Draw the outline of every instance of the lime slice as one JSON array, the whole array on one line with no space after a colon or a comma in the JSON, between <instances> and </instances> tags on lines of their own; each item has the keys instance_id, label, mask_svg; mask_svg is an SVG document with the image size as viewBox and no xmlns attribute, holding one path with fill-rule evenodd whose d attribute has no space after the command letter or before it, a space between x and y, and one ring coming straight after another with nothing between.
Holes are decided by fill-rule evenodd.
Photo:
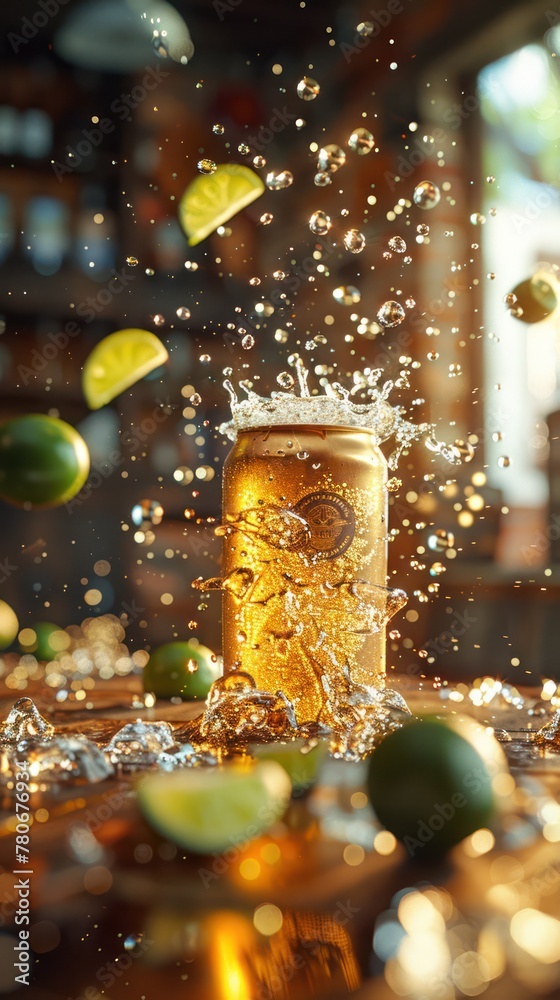
<instances>
[{"instance_id":1,"label":"lime slice","mask_svg":"<svg viewBox=\"0 0 560 1000\"><path fill-rule=\"evenodd\" d=\"M198 853L220 852L233 845L250 840L264 832L282 817L290 799L291 783L284 769L276 762L266 761L249 765L226 765L213 768L189 769L147 775L141 782L138 789L139 806L146 819L159 833L183 847Z\"/></svg>"},{"instance_id":2,"label":"lime slice","mask_svg":"<svg viewBox=\"0 0 560 1000\"><path fill-rule=\"evenodd\" d=\"M303 739L297 739L286 743L252 744L250 750L258 760L274 761L280 764L290 776L295 793L302 793L315 784L322 763L327 755L328 747L326 742L320 743L310 750L307 750L307 742ZM308 751L302 754L302 749Z\"/></svg>"},{"instance_id":3,"label":"lime slice","mask_svg":"<svg viewBox=\"0 0 560 1000\"><path fill-rule=\"evenodd\" d=\"M93 348L84 365L82 377L83 392L90 409L97 409L105 405L136 382L161 365L168 359L168 352L159 339L151 332L140 329L125 329L109 335L103 339Z\"/></svg>"},{"instance_id":4,"label":"lime slice","mask_svg":"<svg viewBox=\"0 0 560 1000\"><path fill-rule=\"evenodd\" d=\"M265 186L261 178L248 167L234 163L219 165L212 175L201 175L194 179L186 189L179 204L178 212L179 220L191 246L196 245L256 199L265 191Z\"/></svg>"}]
</instances>

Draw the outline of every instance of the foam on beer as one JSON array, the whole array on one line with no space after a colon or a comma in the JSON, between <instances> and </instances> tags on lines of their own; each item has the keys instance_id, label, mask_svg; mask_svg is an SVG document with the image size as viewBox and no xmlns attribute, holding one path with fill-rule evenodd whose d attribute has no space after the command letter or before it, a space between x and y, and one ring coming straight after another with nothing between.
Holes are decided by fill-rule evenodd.
<instances>
[{"instance_id":1,"label":"foam on beer","mask_svg":"<svg viewBox=\"0 0 560 1000\"><path fill-rule=\"evenodd\" d=\"M461 459L453 447L437 440L433 435L433 426L427 423L416 424L406 419L404 407L388 403L388 398L395 385L392 380L379 385L383 371L379 369L355 373L355 385L349 389L336 382L331 384L323 380L324 394L310 395L308 387L308 373L301 362L294 366L298 377L300 394L293 392L273 391L269 397L261 396L243 381L239 384L248 397L240 401L231 381L225 380L224 385L230 397L232 418L218 429L234 442L239 432L273 426L318 425L365 429L372 432L378 445L393 437L396 447L388 459L389 467L395 468L401 454L416 441L423 439L429 450L441 455L453 464L459 464ZM357 402L352 397L358 392L367 397L368 402ZM400 386L406 386L405 377L401 375Z\"/></svg>"}]
</instances>

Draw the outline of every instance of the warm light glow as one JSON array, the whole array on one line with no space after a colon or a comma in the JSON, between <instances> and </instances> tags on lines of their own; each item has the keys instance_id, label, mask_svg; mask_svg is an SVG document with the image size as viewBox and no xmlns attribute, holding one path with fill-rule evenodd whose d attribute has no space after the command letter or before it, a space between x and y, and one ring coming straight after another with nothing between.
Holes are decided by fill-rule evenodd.
<instances>
[{"instance_id":1,"label":"warm light glow","mask_svg":"<svg viewBox=\"0 0 560 1000\"><path fill-rule=\"evenodd\" d=\"M270 936L276 933L281 929L283 922L283 917L282 912L275 904L263 904L255 909L253 918L253 922L256 929L260 933L266 936Z\"/></svg>"},{"instance_id":2,"label":"warm light glow","mask_svg":"<svg viewBox=\"0 0 560 1000\"><path fill-rule=\"evenodd\" d=\"M513 940L519 947L538 961L548 964L560 961L560 922L551 916L531 908L526 908L513 915L509 929Z\"/></svg>"},{"instance_id":3,"label":"warm light glow","mask_svg":"<svg viewBox=\"0 0 560 1000\"><path fill-rule=\"evenodd\" d=\"M405 895L401 900L398 907L398 919L408 934L416 936L425 932L434 933L445 933L445 922L441 914L427 897L420 892L414 891Z\"/></svg>"},{"instance_id":4,"label":"warm light glow","mask_svg":"<svg viewBox=\"0 0 560 1000\"><path fill-rule=\"evenodd\" d=\"M495 842L495 838L493 834L489 829L481 828L473 833L470 837L465 840L463 846L465 853L470 857L478 857L490 851L494 846Z\"/></svg>"},{"instance_id":5,"label":"warm light glow","mask_svg":"<svg viewBox=\"0 0 560 1000\"><path fill-rule=\"evenodd\" d=\"M258 878L261 872L261 865L255 858L246 858L240 864L239 869L241 876L248 881L252 881Z\"/></svg>"},{"instance_id":6,"label":"warm light glow","mask_svg":"<svg viewBox=\"0 0 560 1000\"><path fill-rule=\"evenodd\" d=\"M388 831L381 831L375 835L373 845L376 852L382 856L390 855L396 849L397 841L393 834Z\"/></svg>"},{"instance_id":7,"label":"warm light glow","mask_svg":"<svg viewBox=\"0 0 560 1000\"><path fill-rule=\"evenodd\" d=\"M365 851L360 845L354 844L348 844L344 849L343 854L344 862L350 866L357 866L363 863L365 856Z\"/></svg>"},{"instance_id":8,"label":"warm light glow","mask_svg":"<svg viewBox=\"0 0 560 1000\"><path fill-rule=\"evenodd\" d=\"M213 931L214 952L212 966L215 971L215 1000L247 1000L251 993L249 980L241 960L241 951L239 945L239 927L237 921L232 920L230 928L226 920L215 924Z\"/></svg>"}]
</instances>

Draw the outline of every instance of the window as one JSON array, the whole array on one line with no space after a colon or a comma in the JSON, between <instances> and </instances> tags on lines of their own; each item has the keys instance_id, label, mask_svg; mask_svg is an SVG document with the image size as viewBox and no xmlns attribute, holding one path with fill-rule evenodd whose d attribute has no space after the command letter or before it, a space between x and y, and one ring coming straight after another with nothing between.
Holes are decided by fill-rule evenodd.
<instances>
[{"instance_id":1,"label":"window","mask_svg":"<svg viewBox=\"0 0 560 1000\"><path fill-rule=\"evenodd\" d=\"M478 76L482 121L483 213L487 221L480 229L485 275L495 272L495 278L484 278L484 306L486 321L485 376L488 482L503 491L505 503L520 506L542 506L547 500L546 462L548 455L547 415L560 407L560 328L557 310L541 322L529 325L513 317L503 299L517 284L542 272L554 289L559 286L556 274L560 260L560 198L557 145L560 134L560 81L552 50L556 28L551 30L542 44L531 44L487 66Z\"/></svg>"}]
</instances>

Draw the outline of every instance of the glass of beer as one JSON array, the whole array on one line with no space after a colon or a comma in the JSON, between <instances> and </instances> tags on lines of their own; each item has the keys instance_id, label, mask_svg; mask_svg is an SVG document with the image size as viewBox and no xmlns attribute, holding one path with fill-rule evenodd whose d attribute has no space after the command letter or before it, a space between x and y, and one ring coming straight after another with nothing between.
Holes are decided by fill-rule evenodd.
<instances>
[{"instance_id":1,"label":"glass of beer","mask_svg":"<svg viewBox=\"0 0 560 1000\"><path fill-rule=\"evenodd\" d=\"M255 425L239 429L223 469L223 654L225 671L242 670L252 675L261 690L283 692L293 704L298 723L318 719L328 722L334 706L348 702L356 685L383 686L385 670L385 623L398 607L391 607L391 592L387 590L387 464L371 428L314 422L324 415L316 397L293 400L303 421L265 425L260 412L254 414Z\"/></svg>"}]
</instances>

